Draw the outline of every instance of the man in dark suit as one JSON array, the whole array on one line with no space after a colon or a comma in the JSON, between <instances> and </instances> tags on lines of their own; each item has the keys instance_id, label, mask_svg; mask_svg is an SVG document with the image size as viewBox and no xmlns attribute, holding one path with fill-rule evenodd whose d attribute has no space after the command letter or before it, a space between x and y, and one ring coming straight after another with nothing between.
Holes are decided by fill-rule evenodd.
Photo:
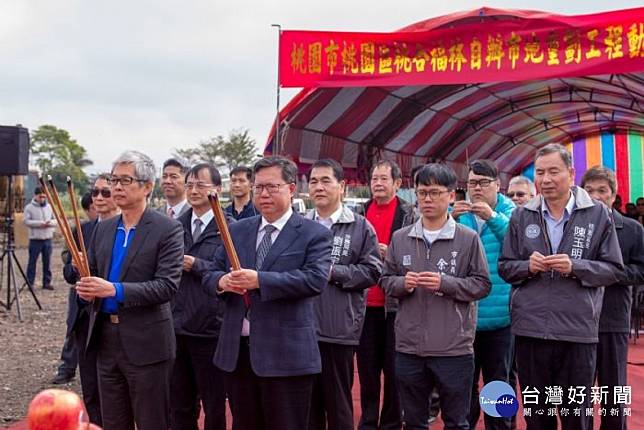
<instances>
[{"instance_id":1,"label":"man in dark suit","mask_svg":"<svg viewBox=\"0 0 644 430\"><path fill-rule=\"evenodd\" d=\"M81 299L91 303L88 348L98 348L98 367L103 423L105 430L133 430L135 423L138 430L163 430L169 428L169 391L170 375L176 347L170 301L178 289L183 259L183 231L180 223L146 207L147 200L154 186L155 166L150 158L136 151L127 151L114 162L110 182L113 199L122 211L122 215L99 223L90 243L89 260L92 276L81 278L76 289Z\"/></svg>"},{"instance_id":2,"label":"man in dark suit","mask_svg":"<svg viewBox=\"0 0 644 430\"><path fill-rule=\"evenodd\" d=\"M313 300L327 284L331 262L332 236L328 229L293 212L290 205L296 186L297 167L284 157L268 157L257 162L254 167L254 203L262 215L238 221L229 227L242 269L228 273L230 266L223 247L217 251L215 261L217 271L211 272L203 283L212 295L220 293L225 302L225 314L214 361L215 365L224 370L235 430L260 430L265 429L300 430L308 427L314 373L321 373L321 363L314 323Z\"/></svg>"},{"instance_id":3,"label":"man in dark suit","mask_svg":"<svg viewBox=\"0 0 644 430\"><path fill-rule=\"evenodd\" d=\"M63 355L73 353L77 359L80 374L83 399L91 422L98 425L102 425L97 372L97 358L96 349L86 351L89 322L88 306L79 309L76 291L73 287L70 291L67 325L67 337L63 351ZM90 243L95 227L99 222L104 221L117 215L118 209L111 195L109 184L109 175L101 174L97 178L91 191L92 205L95 209L98 217L82 224L81 229L86 250L90 248ZM68 250L62 254L65 264L63 268L63 276L68 283L74 285L80 278L77 268L73 264ZM74 230L74 238L78 244L78 238ZM70 346L71 352L64 352Z\"/></svg>"},{"instance_id":4,"label":"man in dark suit","mask_svg":"<svg viewBox=\"0 0 644 430\"><path fill-rule=\"evenodd\" d=\"M644 229L637 221L624 217L614 206L617 189L617 181L613 171L603 166L593 166L584 173L580 184L591 197L602 202L609 208L615 226L624 264L624 270L620 275L619 283L605 287L599 322L599 339L596 363L597 386L608 386L612 390L616 387L627 386L627 362L632 300L632 286L644 283ZM610 413L601 415L601 430L626 429L626 417L623 402L617 402L612 394L602 399L602 407L610 411L617 410L616 414ZM593 416L588 418L592 424Z\"/></svg>"},{"instance_id":5,"label":"man in dark suit","mask_svg":"<svg viewBox=\"0 0 644 430\"><path fill-rule=\"evenodd\" d=\"M164 162L160 182L161 189L166 200L165 204L158 208L157 210L172 218L177 219L189 210L189 206L186 199L186 192L184 184L185 175L190 167L175 158L170 158Z\"/></svg>"},{"instance_id":6,"label":"man in dark suit","mask_svg":"<svg viewBox=\"0 0 644 430\"><path fill-rule=\"evenodd\" d=\"M204 273L211 268L215 252L222 244L221 236L208 199L209 192L221 192L221 177L218 171L212 164L202 163L195 166L188 171L185 184L188 202L191 208L178 220L183 224L185 253L183 260L183 272L179 290L173 299L172 306L177 345L177 352L171 380L171 430L197 430L200 399L205 413L204 430L226 430L226 413L225 409L226 397L223 372L212 363L223 316L223 304L219 295L211 298L201 286Z\"/></svg>"}]
</instances>

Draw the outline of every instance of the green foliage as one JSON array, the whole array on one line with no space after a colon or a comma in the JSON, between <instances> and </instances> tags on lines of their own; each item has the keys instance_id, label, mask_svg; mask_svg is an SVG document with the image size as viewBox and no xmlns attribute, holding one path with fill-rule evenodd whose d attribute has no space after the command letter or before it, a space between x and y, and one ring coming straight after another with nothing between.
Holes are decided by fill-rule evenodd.
<instances>
[{"instance_id":1,"label":"green foliage","mask_svg":"<svg viewBox=\"0 0 644 430\"><path fill-rule=\"evenodd\" d=\"M237 166L242 165L250 166L261 156L257 150L255 140L250 137L248 129L237 129L230 132L227 139L220 135L200 142L196 148L175 149L174 155L184 159L193 165L199 162L210 162L219 168L224 167L230 170Z\"/></svg>"},{"instance_id":2,"label":"green foliage","mask_svg":"<svg viewBox=\"0 0 644 430\"><path fill-rule=\"evenodd\" d=\"M42 125L32 133L30 150L36 164L43 175L51 175L59 192L67 189L66 178L71 176L75 189L75 193L78 198L88 189L88 178L83 169L93 164L87 157L87 150L70 136L69 132L52 125Z\"/></svg>"}]
</instances>

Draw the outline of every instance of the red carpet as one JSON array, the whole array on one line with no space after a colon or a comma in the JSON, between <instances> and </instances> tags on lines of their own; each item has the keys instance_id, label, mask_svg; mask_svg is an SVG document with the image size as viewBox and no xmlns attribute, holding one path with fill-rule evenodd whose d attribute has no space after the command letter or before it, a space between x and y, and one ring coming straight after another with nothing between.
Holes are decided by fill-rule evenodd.
<instances>
[{"instance_id":1,"label":"red carpet","mask_svg":"<svg viewBox=\"0 0 644 430\"><path fill-rule=\"evenodd\" d=\"M629 428L635 430L644 430L644 387L644 355L644 337L635 345L629 344L628 375L628 382L632 389L632 395L631 416L628 422ZM355 422L357 424L360 414L360 401L358 380L358 376L356 372L353 390L354 398L354 409L356 416ZM27 430L27 425L25 421L22 421L4 429L17 430ZM443 430L443 425L440 418L428 428L432 430ZM518 421L518 429L521 430L525 429L525 423L521 417ZM484 430L482 416L475 430ZM595 429L599 429L599 420L595 419ZM228 414L229 422L230 423L230 414ZM232 428L229 423L228 429Z\"/></svg>"}]
</instances>

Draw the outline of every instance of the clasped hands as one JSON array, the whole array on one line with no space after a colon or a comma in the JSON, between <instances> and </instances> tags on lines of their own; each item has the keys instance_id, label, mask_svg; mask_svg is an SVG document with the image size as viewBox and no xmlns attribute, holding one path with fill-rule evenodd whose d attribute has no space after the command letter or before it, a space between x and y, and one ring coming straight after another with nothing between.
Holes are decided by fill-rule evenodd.
<instances>
[{"instance_id":1,"label":"clasped hands","mask_svg":"<svg viewBox=\"0 0 644 430\"><path fill-rule=\"evenodd\" d=\"M114 297L116 294L116 289L113 283L101 278L92 276L81 278L76 284L76 291L80 298L88 302L92 302L96 298Z\"/></svg>"},{"instance_id":2,"label":"clasped hands","mask_svg":"<svg viewBox=\"0 0 644 430\"><path fill-rule=\"evenodd\" d=\"M417 288L424 288L428 290L436 292L440 289L441 283L441 274L436 272L410 272L412 271L406 273L404 281L404 286L408 291L412 291Z\"/></svg>"},{"instance_id":3,"label":"clasped hands","mask_svg":"<svg viewBox=\"0 0 644 430\"><path fill-rule=\"evenodd\" d=\"M569 255L565 254L557 254L545 256L535 250L531 255L529 261L529 270L532 274L536 274L540 272L545 272L549 270L553 270L565 275L569 275L572 271L572 261Z\"/></svg>"},{"instance_id":4,"label":"clasped hands","mask_svg":"<svg viewBox=\"0 0 644 430\"><path fill-rule=\"evenodd\" d=\"M453 218L457 218L461 215L465 213L469 212L473 214L486 221L491 218L493 213L493 209L485 202L480 201L473 203L464 200L455 202L451 212Z\"/></svg>"},{"instance_id":5,"label":"clasped hands","mask_svg":"<svg viewBox=\"0 0 644 430\"><path fill-rule=\"evenodd\" d=\"M239 270L234 270L221 277L218 284L218 289L222 292L230 292L241 295L245 294L248 290L257 289L259 288L258 277L257 271L249 269L241 269Z\"/></svg>"}]
</instances>

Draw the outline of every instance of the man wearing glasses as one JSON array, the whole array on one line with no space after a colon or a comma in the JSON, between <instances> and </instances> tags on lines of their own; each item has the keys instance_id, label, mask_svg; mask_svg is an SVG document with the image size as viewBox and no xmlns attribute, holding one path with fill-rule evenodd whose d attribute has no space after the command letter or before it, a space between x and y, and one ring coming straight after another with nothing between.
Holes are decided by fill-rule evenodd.
<instances>
[{"instance_id":1,"label":"man wearing glasses","mask_svg":"<svg viewBox=\"0 0 644 430\"><path fill-rule=\"evenodd\" d=\"M212 360L218 340L223 313L223 304L219 295L210 295L201 287L203 275L210 269L216 251L222 244L221 236L208 198L209 194L220 192L222 183L220 173L211 163L201 163L191 168L186 175L185 188L190 209L178 219L183 226L185 254L183 258L183 271L178 293L172 299L173 318L177 344L177 352L171 380L171 429L176 430L196 430L200 411L199 402L201 400L204 412L204 430L226 430L225 404L226 396L222 371L213 365Z\"/></svg>"},{"instance_id":2,"label":"man wearing glasses","mask_svg":"<svg viewBox=\"0 0 644 430\"><path fill-rule=\"evenodd\" d=\"M242 269L230 271L231 264L222 246L217 250L215 258L216 270L207 274L203 284L212 295L220 294L225 303L225 312L213 363L224 371L233 419L233 427L237 430L261 430L266 429L299 430L308 428L314 375L321 372L321 362L316 335L313 307L315 298L327 284L331 266L332 234L327 228L294 212L291 207L291 200L296 188L297 167L291 161L279 156L260 159L254 166L253 200L261 215L244 219L230 225L230 232Z\"/></svg>"},{"instance_id":3,"label":"man wearing glasses","mask_svg":"<svg viewBox=\"0 0 644 430\"><path fill-rule=\"evenodd\" d=\"M67 333L61 356L62 363L52 383L57 384L64 384L73 379L77 363L79 368L83 398L91 422L102 426L96 363L96 350L86 350L89 321L88 307L78 308L78 300L75 288L71 288L68 300ZM95 181L94 185L90 191L91 203L98 217L81 225L85 247L89 251L91 237L96 226L99 222L114 217L119 211L112 197L109 182L109 174L100 174ZM65 250L62 255L64 264L63 275L66 281L74 286L79 279L79 274L71 259L71 254ZM78 243L78 237L74 229L74 238Z\"/></svg>"},{"instance_id":4,"label":"man wearing glasses","mask_svg":"<svg viewBox=\"0 0 644 430\"><path fill-rule=\"evenodd\" d=\"M513 202L517 206L523 206L529 202L536 194L536 189L534 183L528 178L524 176L515 176L510 180L507 193L506 194Z\"/></svg>"},{"instance_id":5,"label":"man wearing glasses","mask_svg":"<svg viewBox=\"0 0 644 430\"><path fill-rule=\"evenodd\" d=\"M396 320L396 350L395 367L406 429L427 429L429 399L434 386L439 388L441 416L447 429L468 429L471 385L474 371L473 346L476 317L476 301L486 296L490 289L490 280L482 244L474 231L456 223L448 212L449 204L454 200L457 177L450 167L439 164L427 164L415 176L416 193L421 217L416 223L395 232L388 248L381 283L387 293L400 299Z\"/></svg>"},{"instance_id":6,"label":"man wearing glasses","mask_svg":"<svg viewBox=\"0 0 644 430\"><path fill-rule=\"evenodd\" d=\"M452 213L453 217L460 223L477 232L483 244L492 283L490 294L478 302L478 318L474 343L474 356L475 364L469 422L471 428L475 428L480 415L480 406L478 392L479 377L482 371L484 384L497 379L508 383L512 359L513 344L510 326L510 285L498 276L497 264L511 215L515 207L512 201L499 192L500 182L496 165L491 160L475 160L470 164L467 184L470 201L455 202ZM509 418L496 418L486 414L484 418L486 429L510 429L511 422Z\"/></svg>"},{"instance_id":7,"label":"man wearing glasses","mask_svg":"<svg viewBox=\"0 0 644 430\"><path fill-rule=\"evenodd\" d=\"M90 242L89 263L92 276L81 278L76 287L79 295L90 307L88 350L97 349L97 361L103 425L106 429L132 429L135 425L140 430L157 430L169 428L169 394L170 376L176 348L170 301L178 289L183 259L183 231L181 224L146 206L154 186L155 167L151 159L138 151L126 151L114 162L110 179L110 191L115 202L121 211L121 215L98 223Z\"/></svg>"}]
</instances>

